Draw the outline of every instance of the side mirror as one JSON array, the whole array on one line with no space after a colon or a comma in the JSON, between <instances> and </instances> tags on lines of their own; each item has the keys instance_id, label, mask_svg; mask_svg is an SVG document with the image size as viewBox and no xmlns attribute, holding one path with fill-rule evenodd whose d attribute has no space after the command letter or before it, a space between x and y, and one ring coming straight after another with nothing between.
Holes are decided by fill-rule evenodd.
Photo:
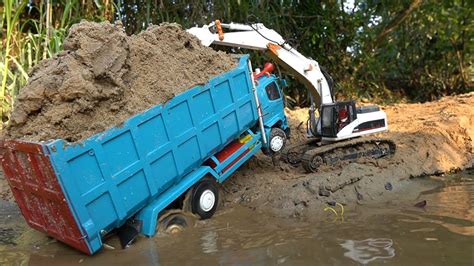
<instances>
[{"instance_id":1,"label":"side mirror","mask_svg":"<svg viewBox=\"0 0 474 266\"><path fill-rule=\"evenodd\" d=\"M288 87L288 84L286 80L284 79L280 79L280 86L283 88Z\"/></svg>"}]
</instances>

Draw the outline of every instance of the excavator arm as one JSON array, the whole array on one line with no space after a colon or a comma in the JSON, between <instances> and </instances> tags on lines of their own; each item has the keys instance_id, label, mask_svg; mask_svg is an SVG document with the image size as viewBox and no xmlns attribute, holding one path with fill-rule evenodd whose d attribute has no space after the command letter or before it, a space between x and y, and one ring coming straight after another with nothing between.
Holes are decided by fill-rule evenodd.
<instances>
[{"instance_id":1,"label":"excavator arm","mask_svg":"<svg viewBox=\"0 0 474 266\"><path fill-rule=\"evenodd\" d=\"M295 49L290 46L276 31L266 28L262 23L248 25L235 23L225 24L217 20L207 25L200 27L194 27L187 30L190 33L194 35L199 39L203 45L208 46L215 44L226 46L244 48L263 51L271 58L288 71L297 79L304 84L309 91L313 102L318 108L323 104L329 104L334 102L334 98L328 81L320 68L318 62L301 54ZM225 34L222 28L226 29Z\"/></svg>"}]
</instances>

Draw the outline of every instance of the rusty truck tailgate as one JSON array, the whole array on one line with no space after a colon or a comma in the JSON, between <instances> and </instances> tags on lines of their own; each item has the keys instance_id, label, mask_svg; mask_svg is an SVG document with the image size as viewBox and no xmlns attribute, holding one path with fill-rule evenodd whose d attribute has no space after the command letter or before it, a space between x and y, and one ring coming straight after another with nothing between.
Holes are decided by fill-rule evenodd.
<instances>
[{"instance_id":1,"label":"rusty truck tailgate","mask_svg":"<svg viewBox=\"0 0 474 266\"><path fill-rule=\"evenodd\" d=\"M41 144L29 143L13 140L8 140L0 143L0 149L2 149L2 162L6 177L9 183L15 198L26 221L30 226L51 236L88 254L92 254L78 226L53 169L48 155Z\"/></svg>"}]
</instances>

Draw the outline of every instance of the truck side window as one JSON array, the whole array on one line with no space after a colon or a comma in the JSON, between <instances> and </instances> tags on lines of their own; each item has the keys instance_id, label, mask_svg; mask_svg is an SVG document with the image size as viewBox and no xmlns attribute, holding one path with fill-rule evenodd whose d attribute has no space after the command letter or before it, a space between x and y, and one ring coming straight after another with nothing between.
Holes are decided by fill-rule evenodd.
<instances>
[{"instance_id":1,"label":"truck side window","mask_svg":"<svg viewBox=\"0 0 474 266\"><path fill-rule=\"evenodd\" d=\"M276 85L275 82L272 82L268 84L265 89L269 100L276 100L280 98L281 97Z\"/></svg>"}]
</instances>

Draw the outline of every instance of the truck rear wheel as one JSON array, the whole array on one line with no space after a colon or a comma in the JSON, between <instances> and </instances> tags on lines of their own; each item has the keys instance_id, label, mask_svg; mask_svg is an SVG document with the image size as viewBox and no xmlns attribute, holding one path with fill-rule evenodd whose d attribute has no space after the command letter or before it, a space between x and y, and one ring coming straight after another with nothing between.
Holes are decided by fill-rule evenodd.
<instances>
[{"instance_id":1,"label":"truck rear wheel","mask_svg":"<svg viewBox=\"0 0 474 266\"><path fill-rule=\"evenodd\" d=\"M159 219L157 231L169 234L174 234L182 231L187 227L188 227L190 223L189 219L182 211L176 210L169 210L162 214Z\"/></svg>"},{"instance_id":2,"label":"truck rear wheel","mask_svg":"<svg viewBox=\"0 0 474 266\"><path fill-rule=\"evenodd\" d=\"M191 193L188 198L191 208L192 213L196 214L202 219L207 219L211 218L214 214L217 208L219 198L218 187L215 181L211 179L204 179L196 184L188 193Z\"/></svg>"}]
</instances>

